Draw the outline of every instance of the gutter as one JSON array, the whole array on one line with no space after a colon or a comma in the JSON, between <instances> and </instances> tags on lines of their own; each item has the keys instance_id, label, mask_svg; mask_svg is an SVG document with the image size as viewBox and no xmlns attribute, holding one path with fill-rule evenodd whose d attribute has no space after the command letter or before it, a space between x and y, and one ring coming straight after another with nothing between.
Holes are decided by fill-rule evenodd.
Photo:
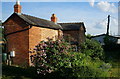
<instances>
[{"instance_id":1,"label":"gutter","mask_svg":"<svg viewBox=\"0 0 120 79\"><path fill-rule=\"evenodd\" d=\"M6 34L4 35L6 36L17 33L25 31L30 29L31 28L33 27L30 25L29 28L28 28L21 30L13 32Z\"/></svg>"}]
</instances>

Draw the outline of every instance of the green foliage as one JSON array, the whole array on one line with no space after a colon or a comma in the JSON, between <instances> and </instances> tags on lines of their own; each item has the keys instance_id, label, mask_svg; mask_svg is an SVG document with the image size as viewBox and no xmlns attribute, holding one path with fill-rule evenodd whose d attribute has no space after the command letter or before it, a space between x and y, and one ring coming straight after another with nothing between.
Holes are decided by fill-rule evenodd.
<instances>
[{"instance_id":1,"label":"green foliage","mask_svg":"<svg viewBox=\"0 0 120 79\"><path fill-rule=\"evenodd\" d=\"M94 40L86 39L86 41L82 44L80 45L81 49L81 52L93 58L94 59L99 58L100 59L104 59L104 54L103 49L99 42L98 42Z\"/></svg>"},{"instance_id":2,"label":"green foliage","mask_svg":"<svg viewBox=\"0 0 120 79\"><path fill-rule=\"evenodd\" d=\"M57 69L58 69L65 64L66 64L70 61L67 59L67 55L69 51L70 53L71 49L71 45L63 40L63 41L58 40L56 41L52 41L50 38L48 42L42 42L36 46L36 48L34 49L37 54L36 54L33 56L30 57L35 57L35 59L33 59L33 63L34 63L41 69L42 69L40 73L46 74L45 73L53 71ZM64 63L65 61L67 62L63 64L62 61L64 58Z\"/></svg>"},{"instance_id":3,"label":"green foliage","mask_svg":"<svg viewBox=\"0 0 120 79\"><path fill-rule=\"evenodd\" d=\"M2 26L2 21L0 19L0 26Z\"/></svg>"},{"instance_id":4,"label":"green foliage","mask_svg":"<svg viewBox=\"0 0 120 79\"><path fill-rule=\"evenodd\" d=\"M105 45L116 45L117 39L115 39L107 35L104 37L104 41Z\"/></svg>"},{"instance_id":5,"label":"green foliage","mask_svg":"<svg viewBox=\"0 0 120 79\"><path fill-rule=\"evenodd\" d=\"M87 33L86 38L90 39L92 37L90 36L92 35L88 34Z\"/></svg>"},{"instance_id":6,"label":"green foliage","mask_svg":"<svg viewBox=\"0 0 120 79\"><path fill-rule=\"evenodd\" d=\"M63 66L60 68L62 72L61 75L71 77L109 77L109 73L108 72L111 67L111 64L109 67L107 64L100 60L93 61L91 58L92 57L87 56L84 54L76 52L72 53L69 54L71 54L70 58L67 58L71 61L66 65L68 66ZM63 61L62 63L64 63Z\"/></svg>"},{"instance_id":7,"label":"green foliage","mask_svg":"<svg viewBox=\"0 0 120 79\"><path fill-rule=\"evenodd\" d=\"M117 44L117 38L111 37L107 35L104 37L104 43L105 43L104 47L105 51L113 51L114 49L114 51L120 48L119 47Z\"/></svg>"},{"instance_id":8,"label":"green foliage","mask_svg":"<svg viewBox=\"0 0 120 79\"><path fill-rule=\"evenodd\" d=\"M107 64L100 60L99 59L102 55L98 52L102 52L101 46L99 46L99 44L90 40L86 40L85 44L83 44L83 48L82 50L85 52L83 53L77 52L73 52L72 47L71 45L63 40L62 41L58 40L57 41L53 41L49 39L47 42L42 42L38 44L34 50L34 51L36 54L31 56L32 62L36 65L38 74L42 74L46 75L48 74L52 76L57 73L60 73L56 75L62 77L109 77L109 73L108 72L111 67L111 66ZM93 59L92 57L94 57L94 61ZM87 49L85 50L83 50L83 49ZM87 51L90 50L90 52ZM31 51L30 51L31 53L33 52ZM93 50L96 49L95 51ZM95 57L96 56L98 57Z\"/></svg>"},{"instance_id":9,"label":"green foliage","mask_svg":"<svg viewBox=\"0 0 120 79\"><path fill-rule=\"evenodd\" d=\"M0 41L3 42L0 46L2 48L2 52L6 52L5 49L6 51L5 47L6 49L6 43L5 45L6 41L4 34L4 28L0 28Z\"/></svg>"}]
</instances>

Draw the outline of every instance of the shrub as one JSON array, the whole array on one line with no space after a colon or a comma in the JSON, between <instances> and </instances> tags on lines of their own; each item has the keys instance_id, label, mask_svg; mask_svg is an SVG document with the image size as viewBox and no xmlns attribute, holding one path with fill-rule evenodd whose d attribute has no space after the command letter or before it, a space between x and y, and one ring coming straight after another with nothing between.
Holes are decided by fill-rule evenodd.
<instances>
[{"instance_id":1,"label":"shrub","mask_svg":"<svg viewBox=\"0 0 120 79\"><path fill-rule=\"evenodd\" d=\"M44 74L49 73L58 69L59 69L59 67L63 66L62 60L65 59L63 60L67 62L63 64L67 64L69 60L68 58L67 60L67 55L70 50L71 52L71 45L63 40L62 41L58 40L57 41L53 41L50 39L49 38L48 42L43 42L43 41L38 44L34 50L35 50L36 54L31 56L33 59L33 61L32 62L39 67L40 71L38 72Z\"/></svg>"},{"instance_id":2,"label":"shrub","mask_svg":"<svg viewBox=\"0 0 120 79\"><path fill-rule=\"evenodd\" d=\"M104 43L105 43L104 47L105 51L117 51L115 50L120 49L118 48L119 46L117 44L117 38L109 37L111 36L106 35L104 38Z\"/></svg>"},{"instance_id":3,"label":"shrub","mask_svg":"<svg viewBox=\"0 0 120 79\"><path fill-rule=\"evenodd\" d=\"M100 59L104 59L104 54L103 49L99 42L98 42L94 40L86 39L86 41L82 44L80 45L81 49L81 52L93 58L94 59L99 58Z\"/></svg>"},{"instance_id":4,"label":"shrub","mask_svg":"<svg viewBox=\"0 0 120 79\"><path fill-rule=\"evenodd\" d=\"M96 59L93 61L91 57L90 58L91 54L90 56L83 53L77 52L73 52L72 47L71 45L63 40L62 41L58 40L57 41L53 41L49 39L47 42L42 42L36 46L37 47L33 50L35 50L36 54L31 56L33 59L33 61L32 61L37 67L37 72L40 74L48 75L46 74L48 74L52 76L57 73L60 73L58 74L57 74L57 78L58 76L63 77L105 77L109 75L108 70L111 68L106 68L106 72L104 68L105 65L102 64L106 64L104 62L98 59ZM95 53L96 53L100 50L96 50ZM91 46L89 44L89 42L87 46ZM95 48L90 48L92 49L96 48L94 47ZM88 50L87 47L86 49Z\"/></svg>"},{"instance_id":5,"label":"shrub","mask_svg":"<svg viewBox=\"0 0 120 79\"><path fill-rule=\"evenodd\" d=\"M86 38L90 39L92 37L90 36L92 35L88 34L87 33Z\"/></svg>"}]
</instances>

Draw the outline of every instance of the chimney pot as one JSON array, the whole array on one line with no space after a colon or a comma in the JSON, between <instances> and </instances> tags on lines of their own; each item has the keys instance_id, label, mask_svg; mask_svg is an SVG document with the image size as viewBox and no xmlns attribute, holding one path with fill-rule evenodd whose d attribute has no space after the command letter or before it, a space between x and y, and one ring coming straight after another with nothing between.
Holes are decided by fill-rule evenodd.
<instances>
[{"instance_id":1,"label":"chimney pot","mask_svg":"<svg viewBox=\"0 0 120 79\"><path fill-rule=\"evenodd\" d=\"M17 13L21 13L21 6L19 0L17 0L15 5L14 6L14 12Z\"/></svg>"},{"instance_id":2,"label":"chimney pot","mask_svg":"<svg viewBox=\"0 0 120 79\"><path fill-rule=\"evenodd\" d=\"M57 23L57 18L55 14L52 14L51 19L52 22Z\"/></svg>"}]
</instances>

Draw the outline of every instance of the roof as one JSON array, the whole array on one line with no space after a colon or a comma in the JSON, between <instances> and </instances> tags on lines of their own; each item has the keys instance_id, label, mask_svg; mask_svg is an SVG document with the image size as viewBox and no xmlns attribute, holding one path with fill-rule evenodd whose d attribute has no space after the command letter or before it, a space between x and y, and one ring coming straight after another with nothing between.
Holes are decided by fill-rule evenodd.
<instances>
[{"instance_id":1,"label":"roof","mask_svg":"<svg viewBox=\"0 0 120 79\"><path fill-rule=\"evenodd\" d=\"M116 37L120 39L120 38L119 34L118 36L114 36Z\"/></svg>"},{"instance_id":2,"label":"roof","mask_svg":"<svg viewBox=\"0 0 120 79\"><path fill-rule=\"evenodd\" d=\"M79 30L81 26L82 27L83 27L85 31L85 27L83 22L76 22L74 23L57 23L60 24L62 26L63 30Z\"/></svg>"},{"instance_id":3,"label":"roof","mask_svg":"<svg viewBox=\"0 0 120 79\"><path fill-rule=\"evenodd\" d=\"M106 34L99 34L101 35L91 36L91 38L93 38L102 36L106 36ZM114 37L116 36L109 35L109 37L116 38L118 39L120 37Z\"/></svg>"},{"instance_id":4,"label":"roof","mask_svg":"<svg viewBox=\"0 0 120 79\"><path fill-rule=\"evenodd\" d=\"M43 19L32 16L20 13L13 13L4 23L10 18L14 15L20 16L19 17L30 25L41 27L53 29L62 29L60 25L54 23L54 22Z\"/></svg>"}]
</instances>

